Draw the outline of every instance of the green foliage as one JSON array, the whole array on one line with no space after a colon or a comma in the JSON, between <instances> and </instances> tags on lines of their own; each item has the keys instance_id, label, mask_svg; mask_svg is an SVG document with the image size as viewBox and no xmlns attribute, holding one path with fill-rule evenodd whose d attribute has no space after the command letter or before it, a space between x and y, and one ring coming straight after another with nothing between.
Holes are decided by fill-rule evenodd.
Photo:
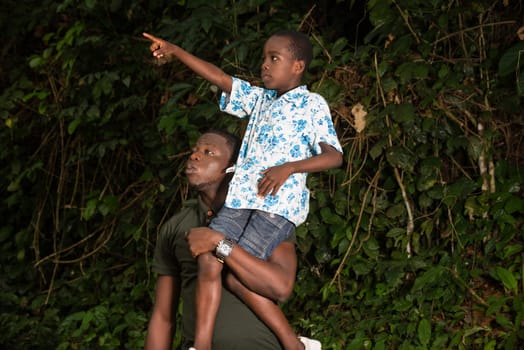
<instances>
[{"instance_id":1,"label":"green foliage","mask_svg":"<svg viewBox=\"0 0 524 350\"><path fill-rule=\"evenodd\" d=\"M38 4L24 0L7 2L0 17L2 51L0 109L0 182L2 193L0 236L0 325L3 347L21 349L141 349L152 304L155 279L149 268L158 227L177 210L188 193L181 170L190 145L202 131L212 126L240 133L244 124L217 112L218 91L177 62L155 67L141 34L144 30L168 39L233 73L257 82L262 42L276 29L299 29L311 35L315 54L306 83L328 100L345 151L343 168L308 177L312 195L309 220L297 229L300 268L293 298L283 306L297 332L321 339L325 349L513 349L523 346L523 219L522 136L523 46L514 35L519 18L519 5L511 2L387 1L323 1L319 2L279 1L44 1Z\"/></svg>"}]
</instances>

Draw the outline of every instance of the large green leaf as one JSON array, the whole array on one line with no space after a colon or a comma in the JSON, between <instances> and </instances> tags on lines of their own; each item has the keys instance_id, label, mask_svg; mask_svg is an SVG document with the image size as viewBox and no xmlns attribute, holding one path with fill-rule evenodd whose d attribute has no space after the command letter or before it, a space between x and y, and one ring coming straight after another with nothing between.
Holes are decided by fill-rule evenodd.
<instances>
[{"instance_id":1,"label":"large green leaf","mask_svg":"<svg viewBox=\"0 0 524 350\"><path fill-rule=\"evenodd\" d=\"M415 116L415 111L413 105L409 103L402 103L400 104L395 106L394 110L392 111L392 115L391 115L394 120L398 122L410 122L414 120Z\"/></svg>"},{"instance_id":2,"label":"large green leaf","mask_svg":"<svg viewBox=\"0 0 524 350\"><path fill-rule=\"evenodd\" d=\"M494 271L494 275L503 283L504 287L513 292L516 293L518 284L517 285L517 280L512 272L507 269L503 267L495 267Z\"/></svg>"},{"instance_id":3,"label":"large green leaf","mask_svg":"<svg viewBox=\"0 0 524 350\"><path fill-rule=\"evenodd\" d=\"M524 58L524 41L521 41L506 50L500 59L498 67L498 72L500 76L504 77L509 75L515 72L520 72L523 66ZM518 73L519 77L522 74Z\"/></svg>"},{"instance_id":4,"label":"large green leaf","mask_svg":"<svg viewBox=\"0 0 524 350\"><path fill-rule=\"evenodd\" d=\"M423 79L427 77L429 72L429 66L423 63L409 62L405 62L400 65L396 71L396 75L400 78L401 84L406 85L411 79Z\"/></svg>"},{"instance_id":5,"label":"large green leaf","mask_svg":"<svg viewBox=\"0 0 524 350\"><path fill-rule=\"evenodd\" d=\"M419 323L417 331L419 341L423 346L427 346L430 342L431 336L431 326L430 322L426 319L424 317Z\"/></svg>"},{"instance_id":6,"label":"large green leaf","mask_svg":"<svg viewBox=\"0 0 524 350\"><path fill-rule=\"evenodd\" d=\"M388 150L386 154L386 157L388 161L392 166L400 168L407 171L413 171L414 166L416 159L413 154L404 148L396 146L398 147L393 147Z\"/></svg>"},{"instance_id":7,"label":"large green leaf","mask_svg":"<svg viewBox=\"0 0 524 350\"><path fill-rule=\"evenodd\" d=\"M427 288L433 288L437 284L444 283L443 277L445 276L446 272L445 268L441 266L435 266L430 268L426 271L422 273L419 277L417 277L413 285L412 290L413 292L420 291Z\"/></svg>"}]
</instances>

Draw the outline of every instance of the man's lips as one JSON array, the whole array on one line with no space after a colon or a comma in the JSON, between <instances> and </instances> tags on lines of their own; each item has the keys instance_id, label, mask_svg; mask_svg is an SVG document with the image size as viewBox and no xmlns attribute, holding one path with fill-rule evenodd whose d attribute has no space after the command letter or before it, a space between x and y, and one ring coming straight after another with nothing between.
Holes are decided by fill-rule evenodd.
<instances>
[{"instance_id":1,"label":"man's lips","mask_svg":"<svg viewBox=\"0 0 524 350\"><path fill-rule=\"evenodd\" d=\"M196 173L198 169L194 166L190 164L189 163L186 167L185 171L186 175L190 175Z\"/></svg>"}]
</instances>

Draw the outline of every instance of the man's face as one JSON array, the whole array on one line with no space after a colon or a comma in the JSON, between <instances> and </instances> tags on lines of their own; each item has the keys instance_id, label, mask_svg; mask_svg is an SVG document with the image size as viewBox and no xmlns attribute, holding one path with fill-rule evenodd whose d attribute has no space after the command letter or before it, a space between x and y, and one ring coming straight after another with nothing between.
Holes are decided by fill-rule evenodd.
<instances>
[{"instance_id":1,"label":"man's face","mask_svg":"<svg viewBox=\"0 0 524 350\"><path fill-rule=\"evenodd\" d=\"M225 170L229 165L231 154L231 150L223 136L211 133L205 133L197 141L188 160L186 168L186 173L189 184L199 190L204 190L207 188L218 187L225 176Z\"/></svg>"}]
</instances>

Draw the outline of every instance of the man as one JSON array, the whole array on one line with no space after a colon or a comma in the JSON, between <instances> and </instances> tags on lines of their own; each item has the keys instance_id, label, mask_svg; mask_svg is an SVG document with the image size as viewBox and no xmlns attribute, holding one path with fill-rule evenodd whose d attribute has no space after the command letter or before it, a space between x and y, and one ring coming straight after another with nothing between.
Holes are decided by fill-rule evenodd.
<instances>
[{"instance_id":1,"label":"man","mask_svg":"<svg viewBox=\"0 0 524 350\"><path fill-rule=\"evenodd\" d=\"M162 227L157 243L153 265L153 271L158 273L156 296L145 346L148 350L171 349L179 302L183 300L182 333L182 349L186 350L193 343L195 319L195 292L198 268L195 256L212 251L225 236L210 229L194 231L187 235L191 228L206 225L216 212L223 206L231 176L225 171L234 164L238 150L238 140L229 134L218 131L211 131L202 135L198 140L187 163L186 172L189 184L198 192L198 199L191 202ZM296 257L294 243L288 240L280 244L266 262L254 257L236 244L225 263L236 278L228 277L228 282L237 291L246 288L275 301L284 301L290 296L294 284L296 269ZM225 289L223 291L213 338L213 350L248 349L252 350L263 349L272 350L281 348L275 335L234 295Z\"/></svg>"}]
</instances>

